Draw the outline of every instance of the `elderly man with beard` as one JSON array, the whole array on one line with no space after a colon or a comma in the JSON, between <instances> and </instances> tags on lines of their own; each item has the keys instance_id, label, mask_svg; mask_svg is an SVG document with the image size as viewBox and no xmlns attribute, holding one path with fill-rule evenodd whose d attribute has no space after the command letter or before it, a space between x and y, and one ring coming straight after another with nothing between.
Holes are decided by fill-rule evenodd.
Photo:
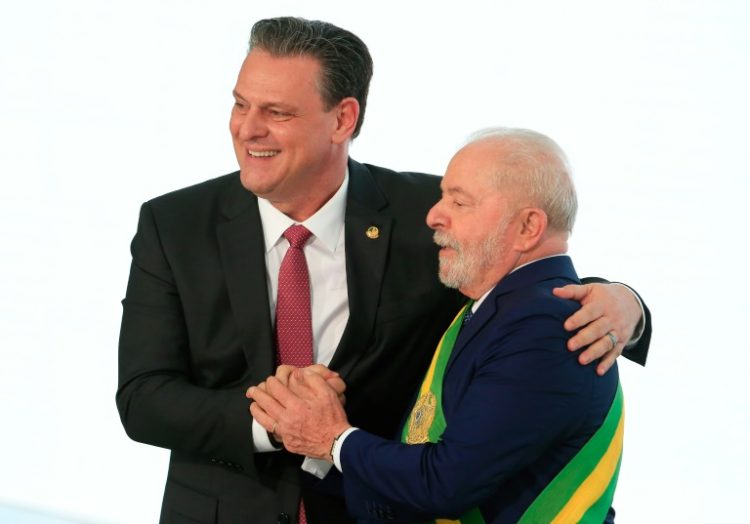
<instances>
[{"instance_id":1,"label":"elderly man with beard","mask_svg":"<svg viewBox=\"0 0 750 524\"><path fill-rule=\"evenodd\" d=\"M250 407L256 421L282 438L285 448L293 452L330 461L341 471L348 510L363 521L419 522L432 520L468 523L542 522L598 522L614 520L611 505L619 469L623 434L622 394L616 366L602 377L591 367L582 367L566 346L569 336L562 324L580 305L554 295L553 288L580 282L566 250L578 203L565 156L552 139L533 131L499 128L478 134L454 156L441 183L442 197L426 215L439 251L439 278L448 287L457 288L470 299L443 336L396 443L350 426L336 391L316 370L288 368L247 393L256 402Z\"/></svg>"}]
</instances>

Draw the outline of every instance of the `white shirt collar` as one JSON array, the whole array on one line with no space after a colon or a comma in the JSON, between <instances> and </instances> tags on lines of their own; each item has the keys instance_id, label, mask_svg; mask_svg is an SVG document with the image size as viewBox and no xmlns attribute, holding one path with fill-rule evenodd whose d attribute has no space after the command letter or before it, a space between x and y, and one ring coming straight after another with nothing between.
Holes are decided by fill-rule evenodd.
<instances>
[{"instance_id":1,"label":"white shirt collar","mask_svg":"<svg viewBox=\"0 0 750 524\"><path fill-rule=\"evenodd\" d=\"M343 182L334 195L315 213L302 223L330 252L334 253L339 243L340 234L344 225L346 206L346 197L348 185L348 167ZM258 205L261 218L266 250L266 254L279 242L284 231L296 222L277 209L265 199L258 197Z\"/></svg>"}]
</instances>

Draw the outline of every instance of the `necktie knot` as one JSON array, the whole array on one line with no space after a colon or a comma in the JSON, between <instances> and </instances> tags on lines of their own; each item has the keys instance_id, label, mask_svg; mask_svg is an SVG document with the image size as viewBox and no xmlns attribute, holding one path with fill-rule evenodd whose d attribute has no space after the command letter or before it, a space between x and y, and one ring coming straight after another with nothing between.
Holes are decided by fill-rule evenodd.
<instances>
[{"instance_id":1,"label":"necktie knot","mask_svg":"<svg viewBox=\"0 0 750 524\"><path fill-rule=\"evenodd\" d=\"M470 321L474 314L473 308L474 302L474 300L470 300L467 304L465 308L464 313L462 320L462 325L466 325Z\"/></svg>"},{"instance_id":2,"label":"necktie knot","mask_svg":"<svg viewBox=\"0 0 750 524\"><path fill-rule=\"evenodd\" d=\"M301 225L297 224L291 226L284 231L283 235L289 243L291 248L303 248L305 244L312 234L308 229Z\"/></svg>"}]
</instances>

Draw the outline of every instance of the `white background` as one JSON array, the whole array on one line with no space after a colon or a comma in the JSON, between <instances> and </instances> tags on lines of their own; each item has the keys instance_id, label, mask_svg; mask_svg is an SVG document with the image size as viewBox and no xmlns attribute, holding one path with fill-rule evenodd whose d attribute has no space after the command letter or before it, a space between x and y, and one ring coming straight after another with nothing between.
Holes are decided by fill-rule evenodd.
<instances>
[{"instance_id":1,"label":"white background","mask_svg":"<svg viewBox=\"0 0 750 524\"><path fill-rule=\"evenodd\" d=\"M725 522L742 520L748 490L750 403L747 391L750 310L746 272L750 66L750 5L745 1L554 1L366 2L144 1L5 1L0 9L0 358L0 502L39 508L88 522L144 523L157 521L168 453L127 440L115 410L117 336L130 258L129 246L142 200L236 169L227 128L233 86L252 23L261 17L291 14L327 20L352 30L369 45L376 66L364 128L351 153L356 159L393 168L440 173L467 134L488 124L528 127L551 135L568 153L575 169L581 209L571 248L580 274L626 281L640 290L654 314L654 331L648 368L620 362L628 409L625 455L615 502L620 522Z\"/></svg>"}]
</instances>

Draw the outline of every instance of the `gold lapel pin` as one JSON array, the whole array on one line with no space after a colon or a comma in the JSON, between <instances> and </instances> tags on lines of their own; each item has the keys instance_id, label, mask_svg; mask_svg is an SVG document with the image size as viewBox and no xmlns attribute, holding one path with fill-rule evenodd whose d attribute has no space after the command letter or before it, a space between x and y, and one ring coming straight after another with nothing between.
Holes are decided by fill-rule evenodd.
<instances>
[{"instance_id":1,"label":"gold lapel pin","mask_svg":"<svg viewBox=\"0 0 750 524\"><path fill-rule=\"evenodd\" d=\"M375 239L379 238L379 228L375 226L370 226L366 231L366 236L371 239Z\"/></svg>"}]
</instances>

